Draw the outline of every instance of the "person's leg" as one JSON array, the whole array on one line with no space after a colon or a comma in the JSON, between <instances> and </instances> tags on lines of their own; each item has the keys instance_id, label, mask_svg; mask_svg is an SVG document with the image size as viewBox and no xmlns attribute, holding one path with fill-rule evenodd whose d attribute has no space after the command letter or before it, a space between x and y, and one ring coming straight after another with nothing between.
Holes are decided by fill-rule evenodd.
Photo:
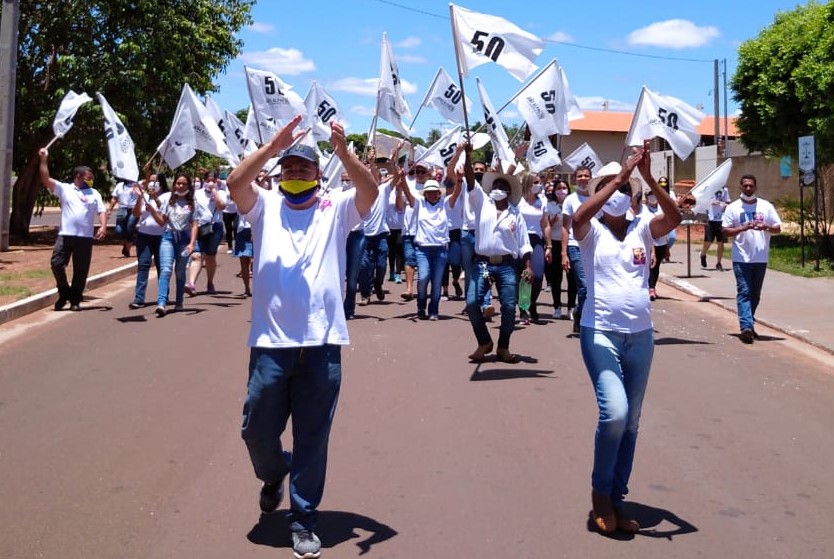
<instances>
[{"instance_id":1,"label":"person's leg","mask_svg":"<svg viewBox=\"0 0 834 559\"><path fill-rule=\"evenodd\" d=\"M628 483L632 469L637 440L640 416L650 372L654 349L654 331L650 328L640 332L625 335L622 357L622 378L627 404L627 411L624 428L617 455L611 497L615 506L619 505L628 491Z\"/></svg>"},{"instance_id":2,"label":"person's leg","mask_svg":"<svg viewBox=\"0 0 834 559\"><path fill-rule=\"evenodd\" d=\"M579 247L575 246L568 246L568 256L571 268L577 288L577 301L574 314L574 320L575 330L577 330L576 326L580 325L582 310L587 295L586 280L584 270L581 259Z\"/></svg>"},{"instance_id":3,"label":"person's leg","mask_svg":"<svg viewBox=\"0 0 834 559\"><path fill-rule=\"evenodd\" d=\"M290 513L288 519L291 531L316 530L317 510L323 494L326 476L329 436L340 390L341 376L341 354L339 345L325 345L300 349L297 365L297 374L292 374L289 380L289 404L292 418L293 448L289 488L290 500Z\"/></svg>"},{"instance_id":4,"label":"person's leg","mask_svg":"<svg viewBox=\"0 0 834 559\"><path fill-rule=\"evenodd\" d=\"M410 235L403 235L405 277L406 290L403 296L410 299L414 292L414 279L417 265L415 249L413 243L414 237Z\"/></svg>"},{"instance_id":5,"label":"person's leg","mask_svg":"<svg viewBox=\"0 0 834 559\"><path fill-rule=\"evenodd\" d=\"M501 320L497 346L498 350L509 348L511 335L515 325L515 310L517 303L518 286L516 270L513 263L504 263L490 266L490 271L495 277L500 302Z\"/></svg>"},{"instance_id":6,"label":"person's leg","mask_svg":"<svg viewBox=\"0 0 834 559\"><path fill-rule=\"evenodd\" d=\"M750 272L749 289L751 313L753 323L755 323L755 314L760 301L762 287L766 272L767 267L767 263L755 263L750 265Z\"/></svg>"},{"instance_id":7,"label":"person's leg","mask_svg":"<svg viewBox=\"0 0 834 559\"><path fill-rule=\"evenodd\" d=\"M461 257L461 265L465 277L464 290L464 297L468 298L468 293L471 286L472 275L477 272L474 260L475 250L474 252L475 240L475 235L468 230L462 230L460 243Z\"/></svg>"},{"instance_id":8,"label":"person's leg","mask_svg":"<svg viewBox=\"0 0 834 559\"><path fill-rule=\"evenodd\" d=\"M58 292L58 301L55 306L58 311L70 298L70 287L66 273L66 268L70 261L72 256L72 247L65 240L64 235L59 235L56 240L50 261L51 270L55 279Z\"/></svg>"},{"instance_id":9,"label":"person's leg","mask_svg":"<svg viewBox=\"0 0 834 559\"><path fill-rule=\"evenodd\" d=\"M648 284L650 289L655 289L659 276L659 269L666 250L665 244L664 246L655 246L654 249L655 254L654 261L654 265L650 269Z\"/></svg>"},{"instance_id":10,"label":"person's leg","mask_svg":"<svg viewBox=\"0 0 834 559\"><path fill-rule=\"evenodd\" d=\"M373 287L378 300L384 300L384 295L383 286L384 282L389 249L388 244L388 233L384 233L380 235L377 247L375 259L374 282Z\"/></svg>"},{"instance_id":11,"label":"person's leg","mask_svg":"<svg viewBox=\"0 0 834 559\"><path fill-rule=\"evenodd\" d=\"M535 322L539 320L537 308L537 300L542 290L545 260L544 247L540 238L538 238L533 246L533 252L531 256L531 263L533 271L533 279L531 287L531 301L529 311L531 319Z\"/></svg>"},{"instance_id":12,"label":"person's leg","mask_svg":"<svg viewBox=\"0 0 834 559\"><path fill-rule=\"evenodd\" d=\"M753 315L751 303L751 292L752 272L749 264L736 262L733 262L733 269L737 285L737 309L740 329L742 332L746 330L752 330L753 326Z\"/></svg>"},{"instance_id":13,"label":"person's leg","mask_svg":"<svg viewBox=\"0 0 834 559\"><path fill-rule=\"evenodd\" d=\"M452 285L456 298L460 298L463 294L463 290L459 282L463 267L462 256L462 248L461 244L462 232L460 229L450 230L450 240L447 251L447 265L452 277Z\"/></svg>"},{"instance_id":14,"label":"person's leg","mask_svg":"<svg viewBox=\"0 0 834 559\"><path fill-rule=\"evenodd\" d=\"M137 272L133 303L139 305L144 305L146 292L153 255L149 239L150 235L138 233L136 240Z\"/></svg>"},{"instance_id":15,"label":"person's leg","mask_svg":"<svg viewBox=\"0 0 834 559\"><path fill-rule=\"evenodd\" d=\"M163 235L160 245L159 259L160 265L157 307L165 307L168 301L169 286L174 267L175 253L175 244L172 232L166 231Z\"/></svg>"},{"instance_id":16,"label":"person's leg","mask_svg":"<svg viewBox=\"0 0 834 559\"><path fill-rule=\"evenodd\" d=\"M175 307L179 308L183 307L188 261L190 256L182 256L182 252L187 248L188 240L184 234L180 240L177 242L174 255L175 261L174 261L176 280Z\"/></svg>"},{"instance_id":17,"label":"person's leg","mask_svg":"<svg viewBox=\"0 0 834 559\"><path fill-rule=\"evenodd\" d=\"M160 254L162 237L161 235L157 236L149 236L148 243L152 256L157 275L157 283L159 288L159 279L161 275L161 258ZM167 290L164 294L167 300Z\"/></svg>"},{"instance_id":18,"label":"person's leg","mask_svg":"<svg viewBox=\"0 0 834 559\"><path fill-rule=\"evenodd\" d=\"M253 259L247 256L242 256L239 258L240 262L240 270L242 282L244 286L244 296L251 296L250 277L250 268Z\"/></svg>"},{"instance_id":19,"label":"person's leg","mask_svg":"<svg viewBox=\"0 0 834 559\"><path fill-rule=\"evenodd\" d=\"M349 233L346 243L346 279L345 298L343 306L346 318L352 318L355 314L357 285L359 281L361 265L365 248L365 239L363 231L360 229Z\"/></svg>"},{"instance_id":20,"label":"person's leg","mask_svg":"<svg viewBox=\"0 0 834 559\"><path fill-rule=\"evenodd\" d=\"M481 301L483 300L485 292L489 289L488 270L486 262L479 261L473 263L470 274L468 274L468 292L466 296L466 310L476 339L479 346L492 346L492 341L481 310Z\"/></svg>"},{"instance_id":21,"label":"person's leg","mask_svg":"<svg viewBox=\"0 0 834 559\"><path fill-rule=\"evenodd\" d=\"M446 246L431 247L430 257L431 292L428 310L429 316L438 316L442 290L442 279L445 271L448 257Z\"/></svg>"},{"instance_id":22,"label":"person's leg","mask_svg":"<svg viewBox=\"0 0 834 559\"><path fill-rule=\"evenodd\" d=\"M236 231L237 213L224 213L223 215L226 244L231 251L236 235Z\"/></svg>"},{"instance_id":23,"label":"person's leg","mask_svg":"<svg viewBox=\"0 0 834 559\"><path fill-rule=\"evenodd\" d=\"M93 244L93 239L86 237L73 237L72 242L73 246L72 253L73 274L70 289L70 301L71 305L78 305L82 300L91 263Z\"/></svg>"},{"instance_id":24,"label":"person's leg","mask_svg":"<svg viewBox=\"0 0 834 559\"><path fill-rule=\"evenodd\" d=\"M187 290L190 296L196 295L196 287L198 279L203 267L203 253L208 242L207 240L208 234L202 238L198 237L194 250L190 256L190 265L188 268L188 274Z\"/></svg>"},{"instance_id":25,"label":"person's leg","mask_svg":"<svg viewBox=\"0 0 834 559\"><path fill-rule=\"evenodd\" d=\"M223 224L218 222L213 225L212 233L209 237L209 245L204 253L205 266L207 277L207 290L209 294L213 294L215 290L214 280L217 267L217 253L223 237Z\"/></svg>"},{"instance_id":26,"label":"person's leg","mask_svg":"<svg viewBox=\"0 0 834 559\"><path fill-rule=\"evenodd\" d=\"M430 263L427 248L416 246L415 250L417 265L418 276L417 285L417 314L418 318L427 318L426 312L427 302L427 296L428 284L430 280Z\"/></svg>"}]
</instances>

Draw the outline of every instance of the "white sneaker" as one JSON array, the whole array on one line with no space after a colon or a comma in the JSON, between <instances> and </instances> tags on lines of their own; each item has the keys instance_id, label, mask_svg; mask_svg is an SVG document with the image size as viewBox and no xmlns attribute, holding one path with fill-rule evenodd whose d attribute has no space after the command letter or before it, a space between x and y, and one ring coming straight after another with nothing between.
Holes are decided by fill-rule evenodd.
<instances>
[{"instance_id":1,"label":"white sneaker","mask_svg":"<svg viewBox=\"0 0 834 559\"><path fill-rule=\"evenodd\" d=\"M557 307L554 311L552 315L552 318L557 319L561 319L562 317L562 312L561 307Z\"/></svg>"},{"instance_id":2,"label":"white sneaker","mask_svg":"<svg viewBox=\"0 0 834 559\"><path fill-rule=\"evenodd\" d=\"M565 318L572 321L575 319L575 309L571 307L569 307L567 312L567 316Z\"/></svg>"}]
</instances>

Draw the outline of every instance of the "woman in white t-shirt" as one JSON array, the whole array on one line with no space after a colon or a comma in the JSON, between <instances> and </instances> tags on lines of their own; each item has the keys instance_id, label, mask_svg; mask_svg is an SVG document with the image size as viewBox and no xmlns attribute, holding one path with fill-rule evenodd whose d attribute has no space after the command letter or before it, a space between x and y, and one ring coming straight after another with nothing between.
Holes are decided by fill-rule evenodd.
<instances>
[{"instance_id":1,"label":"woman in white t-shirt","mask_svg":"<svg viewBox=\"0 0 834 559\"><path fill-rule=\"evenodd\" d=\"M531 281L531 294L529 312L522 309L520 315L522 322L528 325L532 322L539 323L539 317L537 309L537 301L542 288L546 261L552 261L552 251L550 223L545 211L545 203L541 196L543 186L541 177L535 173L530 173L522 180L522 196L517 206L519 213L524 218L532 251L530 261L532 269L532 278L525 278L522 265L518 266L520 275L518 285L521 286L521 281Z\"/></svg>"},{"instance_id":2,"label":"woman in white t-shirt","mask_svg":"<svg viewBox=\"0 0 834 559\"><path fill-rule=\"evenodd\" d=\"M624 516L620 506L626 494L634 457L640 413L653 356L654 342L650 303L648 293L649 256L654 240L668 234L682 219L675 202L651 177L648 148L635 150L622 168L618 163L608 163L589 184L590 197L573 215L573 232L579 244L588 290L580 326L580 344L583 358L593 384L599 411L599 420L596 431L592 482L593 524L599 532L608 534L618 530L633 533L639 530L639 523ZM629 221L626 217L633 193L640 188L639 180L630 176L636 166L658 200L663 212L649 220L639 215ZM594 217L601 209L600 219Z\"/></svg>"},{"instance_id":3,"label":"woman in white t-shirt","mask_svg":"<svg viewBox=\"0 0 834 559\"><path fill-rule=\"evenodd\" d=\"M568 182L562 179L558 179L547 184L545 191L546 203L545 210L550 224L552 252L555 257L545 261L545 276L550 286L554 310L552 316L557 319L570 318L576 303L577 293L577 287L575 277L570 273L566 273L562 266L561 256L562 252L562 205L570 192L570 188ZM563 314L561 306L562 284L564 275L567 277L567 312Z\"/></svg>"}]
</instances>

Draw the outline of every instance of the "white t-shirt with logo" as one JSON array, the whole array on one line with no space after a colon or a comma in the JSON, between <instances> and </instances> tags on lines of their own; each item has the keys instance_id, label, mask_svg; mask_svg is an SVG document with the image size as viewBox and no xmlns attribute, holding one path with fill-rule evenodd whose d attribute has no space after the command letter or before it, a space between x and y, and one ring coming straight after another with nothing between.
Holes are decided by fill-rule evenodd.
<instances>
[{"instance_id":1,"label":"white t-shirt with logo","mask_svg":"<svg viewBox=\"0 0 834 559\"><path fill-rule=\"evenodd\" d=\"M143 209L137 223L137 228L138 232L146 235L159 236L163 234L165 227L158 224L151 213L148 209L148 205L153 205L159 212L161 207L163 197L170 197L170 193L163 193L159 198L160 202L159 206L148 194L143 194L144 202Z\"/></svg>"},{"instance_id":2,"label":"white t-shirt with logo","mask_svg":"<svg viewBox=\"0 0 834 559\"><path fill-rule=\"evenodd\" d=\"M725 186L714 193L714 197L710 202L707 213L709 221L722 221L723 214L727 205L729 204L730 198L728 188Z\"/></svg>"},{"instance_id":3,"label":"white t-shirt with logo","mask_svg":"<svg viewBox=\"0 0 834 559\"><path fill-rule=\"evenodd\" d=\"M579 208L590 196L580 194L578 191L574 191L567 196L563 202L562 207L563 220L565 216L571 217L571 225L568 229L568 246L579 246L579 245L575 238L573 233L572 220L573 216Z\"/></svg>"},{"instance_id":4,"label":"white t-shirt with logo","mask_svg":"<svg viewBox=\"0 0 834 559\"><path fill-rule=\"evenodd\" d=\"M542 199L537 196L532 204L522 197L518 202L517 207L524 219L529 234L535 234L542 238L543 234L541 223L544 212Z\"/></svg>"},{"instance_id":5,"label":"white t-shirt with logo","mask_svg":"<svg viewBox=\"0 0 834 559\"><path fill-rule=\"evenodd\" d=\"M750 221L759 221L768 226L781 225L781 220L773 205L769 201L757 198L753 203L746 203L739 198L728 205L723 215L722 222L722 228L736 228ZM769 246L771 234L764 230L749 229L735 235L732 247L732 261L742 263L767 263L769 255Z\"/></svg>"},{"instance_id":6,"label":"white t-shirt with logo","mask_svg":"<svg viewBox=\"0 0 834 559\"><path fill-rule=\"evenodd\" d=\"M436 204L432 205L424 197L417 197L415 200L415 212L417 223L417 231L414 241L416 246L446 246L449 242L449 235L448 214L451 210L448 198L440 199Z\"/></svg>"},{"instance_id":7,"label":"white t-shirt with logo","mask_svg":"<svg viewBox=\"0 0 834 559\"><path fill-rule=\"evenodd\" d=\"M254 251L254 292L248 343L249 347L278 348L317 346L327 344L348 345L349 337L343 306L342 286L346 267L345 243L350 230L362 221L355 204L355 189L328 193L309 209L295 211L286 206L284 198L276 192L259 189L257 201L250 212L244 216L252 228Z\"/></svg>"},{"instance_id":8,"label":"white t-shirt with logo","mask_svg":"<svg viewBox=\"0 0 834 559\"><path fill-rule=\"evenodd\" d=\"M74 183L64 183L55 181L53 193L58 199L61 207L61 221L58 235L93 238L95 219L97 215L105 212L105 207L100 193L94 189L86 186L80 190Z\"/></svg>"},{"instance_id":9,"label":"white t-shirt with logo","mask_svg":"<svg viewBox=\"0 0 834 559\"><path fill-rule=\"evenodd\" d=\"M521 257L532 250L524 220L519 213L517 207L510 204L499 216L494 202L484 192L479 183L469 193L469 200L476 214L476 222L477 226L475 251L478 255L487 256L499 256L510 254L517 258Z\"/></svg>"},{"instance_id":10,"label":"white t-shirt with logo","mask_svg":"<svg viewBox=\"0 0 834 559\"><path fill-rule=\"evenodd\" d=\"M651 307L648 290L648 278L653 240L650 229L650 220L638 217L629 223L623 242L616 238L609 228L595 218L591 218L589 233L579 242L582 264L586 274L587 296L582 312L581 325L599 330L626 333L636 333L652 328Z\"/></svg>"}]
</instances>

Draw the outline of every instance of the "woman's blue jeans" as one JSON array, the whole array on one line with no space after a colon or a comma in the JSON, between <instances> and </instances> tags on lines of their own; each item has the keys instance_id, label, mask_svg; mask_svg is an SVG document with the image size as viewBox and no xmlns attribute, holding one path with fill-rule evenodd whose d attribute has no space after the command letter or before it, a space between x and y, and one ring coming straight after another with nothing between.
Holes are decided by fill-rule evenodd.
<instances>
[{"instance_id":1,"label":"woman's blue jeans","mask_svg":"<svg viewBox=\"0 0 834 559\"><path fill-rule=\"evenodd\" d=\"M241 435L246 444L256 476L265 483L279 483L289 472L290 528L294 532L304 529L314 530L317 518L317 508L321 500L325 484L329 435L339 395L341 379L341 348L338 344L298 348L251 348L247 394L244 405ZM292 416L292 457L289 465L284 457L281 436Z\"/></svg>"},{"instance_id":2,"label":"woman's blue jeans","mask_svg":"<svg viewBox=\"0 0 834 559\"><path fill-rule=\"evenodd\" d=\"M418 318L426 315L428 285L431 281L431 294L428 303L428 315L438 315L442 283L448 255L446 246L415 246L416 253L418 274L417 289L417 306Z\"/></svg>"},{"instance_id":3,"label":"woman's blue jeans","mask_svg":"<svg viewBox=\"0 0 834 559\"><path fill-rule=\"evenodd\" d=\"M157 305L164 307L167 302L170 282L172 274L176 272L176 291L175 304L180 307L183 303L186 278L186 267L190 256L182 256L182 252L188 246L190 239L190 232L177 233L167 230L163 234L160 249L160 267L158 299Z\"/></svg>"},{"instance_id":4,"label":"woman's blue jeans","mask_svg":"<svg viewBox=\"0 0 834 559\"><path fill-rule=\"evenodd\" d=\"M515 308L517 304L517 277L514 262L510 261L499 264L493 264L477 258L473 267L469 293L466 300L466 310L479 346L492 342L481 309L486 292L490 289L490 281L495 281L500 301L501 319L497 348L509 348L510 337L515 325Z\"/></svg>"},{"instance_id":5,"label":"woman's blue jeans","mask_svg":"<svg viewBox=\"0 0 834 559\"><path fill-rule=\"evenodd\" d=\"M599 493L610 496L615 504L621 502L628 491L628 483L632 469L642 405L652 362L654 347L654 334L651 328L632 334L596 330L582 325L580 332L580 343L583 359L594 387L599 413L599 418L595 436L595 446L592 476L592 488Z\"/></svg>"},{"instance_id":6,"label":"woman's blue jeans","mask_svg":"<svg viewBox=\"0 0 834 559\"><path fill-rule=\"evenodd\" d=\"M145 299L150 270L152 263L155 264L158 281L161 277L160 264L160 250L162 237L159 235L151 235L139 232L138 231L135 243L138 263L134 298L133 303L145 304Z\"/></svg>"},{"instance_id":7,"label":"woman's blue jeans","mask_svg":"<svg viewBox=\"0 0 834 559\"><path fill-rule=\"evenodd\" d=\"M733 262L733 269L737 284L737 307L740 330L753 329L755 321L755 313L760 301L761 292L767 268L767 263L749 263Z\"/></svg>"},{"instance_id":8,"label":"woman's blue jeans","mask_svg":"<svg viewBox=\"0 0 834 559\"><path fill-rule=\"evenodd\" d=\"M570 245L566 248L570 265L570 271L574 276L577 293L577 304L575 308L575 317L574 321L578 324L580 322L582 311L587 294L586 280L579 247Z\"/></svg>"}]
</instances>

